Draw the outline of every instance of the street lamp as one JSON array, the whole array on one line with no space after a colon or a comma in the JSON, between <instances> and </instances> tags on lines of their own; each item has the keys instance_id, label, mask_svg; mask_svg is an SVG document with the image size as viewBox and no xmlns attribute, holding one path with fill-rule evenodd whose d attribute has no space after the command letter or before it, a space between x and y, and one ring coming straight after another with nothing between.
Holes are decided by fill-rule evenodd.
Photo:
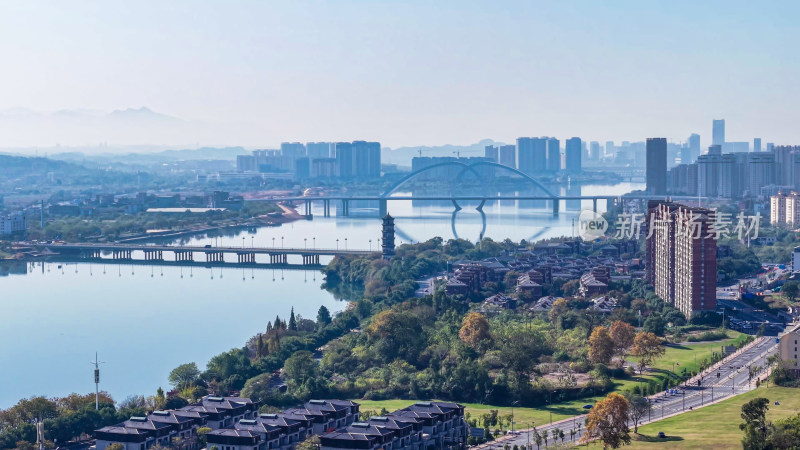
<instances>
[{"instance_id":1,"label":"street lamp","mask_svg":"<svg viewBox=\"0 0 800 450\"><path fill-rule=\"evenodd\" d=\"M245 238L243 235L242 240L242 249L246 248L245 247Z\"/></svg>"},{"instance_id":2,"label":"street lamp","mask_svg":"<svg viewBox=\"0 0 800 450\"><path fill-rule=\"evenodd\" d=\"M254 248L254 236L251 236L251 248Z\"/></svg>"},{"instance_id":3,"label":"street lamp","mask_svg":"<svg viewBox=\"0 0 800 450\"><path fill-rule=\"evenodd\" d=\"M337 238L336 241L336 248L338 252L339 246L339 238Z\"/></svg>"},{"instance_id":4,"label":"street lamp","mask_svg":"<svg viewBox=\"0 0 800 450\"><path fill-rule=\"evenodd\" d=\"M284 236L281 236L282 250L284 247Z\"/></svg>"},{"instance_id":5,"label":"street lamp","mask_svg":"<svg viewBox=\"0 0 800 450\"><path fill-rule=\"evenodd\" d=\"M312 237L312 245L315 250L316 247L316 243L315 245L316 238L314 237Z\"/></svg>"},{"instance_id":6,"label":"street lamp","mask_svg":"<svg viewBox=\"0 0 800 450\"><path fill-rule=\"evenodd\" d=\"M345 246L345 250L347 250L347 242L348 238L346 236L344 239Z\"/></svg>"},{"instance_id":7,"label":"street lamp","mask_svg":"<svg viewBox=\"0 0 800 450\"><path fill-rule=\"evenodd\" d=\"M512 418L511 421L511 430L513 436L514 426L514 405L518 404L520 402L518 401L513 401L511 405Z\"/></svg>"},{"instance_id":8,"label":"street lamp","mask_svg":"<svg viewBox=\"0 0 800 450\"><path fill-rule=\"evenodd\" d=\"M307 238L304 238L304 249L307 249Z\"/></svg>"},{"instance_id":9,"label":"street lamp","mask_svg":"<svg viewBox=\"0 0 800 450\"><path fill-rule=\"evenodd\" d=\"M272 246L274 250L275 247L275 237L272 237Z\"/></svg>"},{"instance_id":10,"label":"street lamp","mask_svg":"<svg viewBox=\"0 0 800 450\"><path fill-rule=\"evenodd\" d=\"M371 238L369 241L369 249L371 253L371 248L372 240Z\"/></svg>"}]
</instances>

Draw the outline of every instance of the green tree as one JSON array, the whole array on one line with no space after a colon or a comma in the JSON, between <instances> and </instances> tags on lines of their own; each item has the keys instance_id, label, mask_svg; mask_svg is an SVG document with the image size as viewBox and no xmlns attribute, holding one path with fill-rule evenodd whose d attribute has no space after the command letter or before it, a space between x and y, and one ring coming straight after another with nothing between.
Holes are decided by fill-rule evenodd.
<instances>
[{"instance_id":1,"label":"green tree","mask_svg":"<svg viewBox=\"0 0 800 450\"><path fill-rule=\"evenodd\" d=\"M317 315L317 324L320 326L326 326L331 323L332 320L330 312L326 306L322 305L319 309Z\"/></svg>"},{"instance_id":2,"label":"green tree","mask_svg":"<svg viewBox=\"0 0 800 450\"><path fill-rule=\"evenodd\" d=\"M766 417L766 413L769 408L769 400L760 396L744 404L741 409L741 417L743 421L738 427L746 433L742 443L744 450L760 450L765 449L769 430L767 426Z\"/></svg>"},{"instance_id":3,"label":"green tree","mask_svg":"<svg viewBox=\"0 0 800 450\"><path fill-rule=\"evenodd\" d=\"M124 450L124 445L119 443L112 443L106 447L106 450Z\"/></svg>"},{"instance_id":4,"label":"green tree","mask_svg":"<svg viewBox=\"0 0 800 450\"><path fill-rule=\"evenodd\" d=\"M625 396L628 401L630 406L629 411L629 416L634 426L634 432L638 434L638 426L641 420L646 417L651 408L650 403L647 398L640 396L642 395L635 394L627 390Z\"/></svg>"},{"instance_id":5,"label":"green tree","mask_svg":"<svg viewBox=\"0 0 800 450\"><path fill-rule=\"evenodd\" d=\"M168 379L174 388L181 389L194 384L198 379L200 375L200 372L196 364L193 362L180 365L170 372Z\"/></svg>"},{"instance_id":6,"label":"green tree","mask_svg":"<svg viewBox=\"0 0 800 450\"><path fill-rule=\"evenodd\" d=\"M799 292L800 294L800 282L792 280L793 281L787 281L781 288L782 295L787 298L790 302L794 302L797 298Z\"/></svg>"},{"instance_id":7,"label":"green tree","mask_svg":"<svg viewBox=\"0 0 800 450\"><path fill-rule=\"evenodd\" d=\"M307 380L314 377L316 374L316 362L314 361L313 354L309 351L302 350L296 352L285 361L284 370L288 380L296 386L302 385Z\"/></svg>"},{"instance_id":8,"label":"green tree","mask_svg":"<svg viewBox=\"0 0 800 450\"><path fill-rule=\"evenodd\" d=\"M292 306L288 325L288 329L292 331L297 331L297 324L293 308Z\"/></svg>"}]
</instances>

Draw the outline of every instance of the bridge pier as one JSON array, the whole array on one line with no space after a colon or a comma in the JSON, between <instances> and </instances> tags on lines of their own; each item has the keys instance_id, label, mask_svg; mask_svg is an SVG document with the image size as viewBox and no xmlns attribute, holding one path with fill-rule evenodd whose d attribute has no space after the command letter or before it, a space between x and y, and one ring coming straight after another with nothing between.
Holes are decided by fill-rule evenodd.
<instances>
[{"instance_id":1,"label":"bridge pier","mask_svg":"<svg viewBox=\"0 0 800 450\"><path fill-rule=\"evenodd\" d=\"M310 200L304 200L305 212L305 216L309 216L311 215L311 211L312 201Z\"/></svg>"},{"instance_id":2,"label":"bridge pier","mask_svg":"<svg viewBox=\"0 0 800 450\"><path fill-rule=\"evenodd\" d=\"M330 201L329 199L325 199L324 201L323 199L323 216L326 217L330 217Z\"/></svg>"},{"instance_id":3,"label":"bridge pier","mask_svg":"<svg viewBox=\"0 0 800 450\"><path fill-rule=\"evenodd\" d=\"M149 261L153 260L158 261L163 261L163 251L158 250L144 250L145 261Z\"/></svg>"},{"instance_id":4,"label":"bridge pier","mask_svg":"<svg viewBox=\"0 0 800 450\"><path fill-rule=\"evenodd\" d=\"M559 201L556 197L552 200L553 204L553 216L558 216L559 212Z\"/></svg>"},{"instance_id":5,"label":"bridge pier","mask_svg":"<svg viewBox=\"0 0 800 450\"><path fill-rule=\"evenodd\" d=\"M114 250L112 253L112 259L117 260L128 260L132 259L132 251L130 250Z\"/></svg>"},{"instance_id":6,"label":"bridge pier","mask_svg":"<svg viewBox=\"0 0 800 450\"><path fill-rule=\"evenodd\" d=\"M382 217L386 216L388 212L388 201L385 199L380 199L379 202L379 216Z\"/></svg>"},{"instance_id":7,"label":"bridge pier","mask_svg":"<svg viewBox=\"0 0 800 450\"><path fill-rule=\"evenodd\" d=\"M273 254L269 254L270 258L270 263L273 264L288 264L288 255L285 253L277 253Z\"/></svg>"},{"instance_id":8,"label":"bridge pier","mask_svg":"<svg viewBox=\"0 0 800 450\"><path fill-rule=\"evenodd\" d=\"M594 198L592 199L593 205L593 212L597 213L598 198Z\"/></svg>"},{"instance_id":9,"label":"bridge pier","mask_svg":"<svg viewBox=\"0 0 800 450\"><path fill-rule=\"evenodd\" d=\"M222 252L205 252L206 256L206 261L209 262L224 262L224 253Z\"/></svg>"},{"instance_id":10,"label":"bridge pier","mask_svg":"<svg viewBox=\"0 0 800 450\"><path fill-rule=\"evenodd\" d=\"M303 254L302 257L303 265L318 265L320 264L320 260L319 255L315 254Z\"/></svg>"},{"instance_id":11,"label":"bridge pier","mask_svg":"<svg viewBox=\"0 0 800 450\"><path fill-rule=\"evenodd\" d=\"M345 199L342 199L342 208L341 217L345 217L349 216L349 200Z\"/></svg>"},{"instance_id":12,"label":"bridge pier","mask_svg":"<svg viewBox=\"0 0 800 450\"><path fill-rule=\"evenodd\" d=\"M175 250L174 253L175 257L175 261L183 262L184 261L193 261L193 252L191 251L179 251Z\"/></svg>"},{"instance_id":13,"label":"bridge pier","mask_svg":"<svg viewBox=\"0 0 800 450\"><path fill-rule=\"evenodd\" d=\"M254 263L256 262L255 257L255 253L249 252L238 252L237 255L238 261L240 264L245 263Z\"/></svg>"}]
</instances>

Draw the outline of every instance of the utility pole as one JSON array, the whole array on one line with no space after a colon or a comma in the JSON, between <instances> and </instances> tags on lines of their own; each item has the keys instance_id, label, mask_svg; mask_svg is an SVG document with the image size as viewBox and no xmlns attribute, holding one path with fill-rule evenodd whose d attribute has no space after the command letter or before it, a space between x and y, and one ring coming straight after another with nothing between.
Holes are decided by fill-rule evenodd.
<instances>
[{"instance_id":1,"label":"utility pole","mask_svg":"<svg viewBox=\"0 0 800 450\"><path fill-rule=\"evenodd\" d=\"M89 363L95 365L94 374L94 382L96 386L96 410L99 410L99 387L100 375L99 364L103 364L105 362L99 362L97 352L96 353L95 360Z\"/></svg>"}]
</instances>

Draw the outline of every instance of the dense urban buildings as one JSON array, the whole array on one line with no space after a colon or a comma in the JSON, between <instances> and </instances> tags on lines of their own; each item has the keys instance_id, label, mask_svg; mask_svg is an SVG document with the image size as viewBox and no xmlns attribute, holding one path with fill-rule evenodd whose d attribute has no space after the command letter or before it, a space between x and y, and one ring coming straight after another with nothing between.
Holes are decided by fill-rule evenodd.
<instances>
[{"instance_id":1,"label":"dense urban buildings","mask_svg":"<svg viewBox=\"0 0 800 450\"><path fill-rule=\"evenodd\" d=\"M646 189L648 193L656 195L666 194L667 166L667 143L665 138L648 138L646 146Z\"/></svg>"},{"instance_id":2,"label":"dense urban buildings","mask_svg":"<svg viewBox=\"0 0 800 450\"><path fill-rule=\"evenodd\" d=\"M699 312L716 310L716 240L712 229L715 218L715 212L708 209L687 206L671 202L650 201L648 205L648 227L652 227L646 242L646 267L647 279L654 287L655 293L663 300L671 304L689 318Z\"/></svg>"},{"instance_id":3,"label":"dense urban buildings","mask_svg":"<svg viewBox=\"0 0 800 450\"><path fill-rule=\"evenodd\" d=\"M567 173L580 173L582 169L582 143L581 139L577 137L574 137L567 140L565 146L565 169Z\"/></svg>"},{"instance_id":4,"label":"dense urban buildings","mask_svg":"<svg viewBox=\"0 0 800 450\"><path fill-rule=\"evenodd\" d=\"M280 150L254 150L251 155L237 155L237 172L241 174L258 174L263 178L284 178L300 180L310 178L336 178L357 180L378 178L381 174L381 147L379 142L354 141L331 143L320 142L298 143L282 143Z\"/></svg>"},{"instance_id":5,"label":"dense urban buildings","mask_svg":"<svg viewBox=\"0 0 800 450\"><path fill-rule=\"evenodd\" d=\"M714 119L712 125L712 145L717 145L722 146L725 142L725 119Z\"/></svg>"}]
</instances>

